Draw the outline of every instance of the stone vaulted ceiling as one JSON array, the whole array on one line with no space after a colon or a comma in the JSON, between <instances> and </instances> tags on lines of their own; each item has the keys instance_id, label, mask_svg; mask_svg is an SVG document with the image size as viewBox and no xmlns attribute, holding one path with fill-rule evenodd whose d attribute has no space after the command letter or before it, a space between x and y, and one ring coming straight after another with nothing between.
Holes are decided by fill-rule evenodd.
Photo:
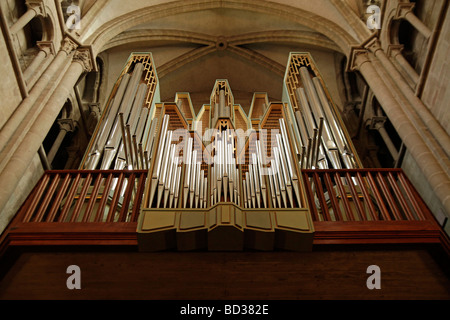
<instances>
[{"instance_id":1,"label":"stone vaulted ceiling","mask_svg":"<svg viewBox=\"0 0 450 320\"><path fill-rule=\"evenodd\" d=\"M107 95L130 53L138 51L152 52L160 82L161 101L173 101L176 92L190 92L196 110L206 103L216 79L228 79L236 100L244 109L248 108L254 92L267 92L271 101L281 100L282 83L289 52L311 52L322 74L337 105L341 105L339 86L336 80L341 61L352 44L360 42L367 34L356 33L336 7L336 1L345 6L344 10L359 10L356 1L328 0L302 1L201 1L197 0L181 1L121 1L117 0L103 1L86 1L80 1L85 21L90 24L74 34L82 43L92 45L95 51L103 61L107 80Z\"/></svg>"}]
</instances>

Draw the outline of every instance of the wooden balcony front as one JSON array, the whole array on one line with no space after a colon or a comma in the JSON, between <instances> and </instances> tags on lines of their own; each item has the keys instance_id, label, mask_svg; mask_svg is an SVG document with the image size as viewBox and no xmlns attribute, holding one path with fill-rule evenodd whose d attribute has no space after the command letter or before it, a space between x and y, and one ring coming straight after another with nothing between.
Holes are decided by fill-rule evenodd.
<instances>
[{"instance_id":1,"label":"wooden balcony front","mask_svg":"<svg viewBox=\"0 0 450 320\"><path fill-rule=\"evenodd\" d=\"M2 250L9 246L46 245L136 245L136 229L141 200L147 176L147 171L81 170L69 170L55 171L46 171L28 197L15 217L2 235Z\"/></svg>"},{"instance_id":2,"label":"wooden balcony front","mask_svg":"<svg viewBox=\"0 0 450 320\"><path fill-rule=\"evenodd\" d=\"M135 171L65 170L63 171L46 171L6 230L2 233L0 250L4 252L9 246L82 245L104 245L137 246L137 227L142 197L147 177L147 170ZM314 245L339 244L419 244L440 243L449 254L449 239L401 169L356 169L354 170L302 170L303 182L314 226Z\"/></svg>"},{"instance_id":3,"label":"wooden balcony front","mask_svg":"<svg viewBox=\"0 0 450 320\"><path fill-rule=\"evenodd\" d=\"M450 252L448 238L416 190L401 169L353 169L349 170L303 170L302 175L315 228L314 244L366 244L375 243L379 244L400 243L441 243L448 252Z\"/></svg>"}]
</instances>

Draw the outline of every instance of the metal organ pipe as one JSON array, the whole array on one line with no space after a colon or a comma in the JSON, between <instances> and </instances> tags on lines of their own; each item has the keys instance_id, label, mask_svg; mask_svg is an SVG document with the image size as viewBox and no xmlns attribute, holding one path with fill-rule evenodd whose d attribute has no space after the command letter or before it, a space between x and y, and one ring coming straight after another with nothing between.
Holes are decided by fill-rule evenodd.
<instances>
[{"instance_id":1,"label":"metal organ pipe","mask_svg":"<svg viewBox=\"0 0 450 320\"><path fill-rule=\"evenodd\" d=\"M120 136L116 136L114 141L109 141L105 149L105 154L108 154L108 157L105 157L101 168L105 169L109 168L117 151L117 158L115 164L115 169L123 169L128 163L125 157L124 150L124 144L127 144L123 134L120 142ZM133 105L127 124L131 125L130 126L130 132L132 135L136 135L136 140L140 142L141 140L141 134L137 134L136 128L140 119L141 110L148 110L146 107L142 108L147 88L146 84L141 84L138 91L137 95L134 101ZM143 120L140 122L144 122Z\"/></svg>"},{"instance_id":2,"label":"metal organ pipe","mask_svg":"<svg viewBox=\"0 0 450 320\"><path fill-rule=\"evenodd\" d=\"M154 208L194 208L203 209L221 202L230 202L248 209L271 208L293 208L302 206L301 177L300 170L304 168L354 168L354 158L348 143L319 77L312 77L307 67L299 68L299 77L294 99L298 100L299 110L281 108L283 116L278 119L279 132L272 134L271 150L267 150L265 130L253 130L243 143L241 134L233 129L223 129L224 124L219 124L219 131L207 138L212 140L210 145L206 147L214 161L205 166L203 145L189 129L181 144L175 144L177 132L169 130L171 120L168 114L153 119L154 113L144 104L149 87L142 82L143 64L136 63L133 72L123 75L113 97L85 166L93 169L101 161L101 169L108 169L112 165L117 169L141 169L152 170L149 174L150 191L147 204ZM212 99L210 117L214 119L214 127L220 118L230 117L233 110L225 86L221 86ZM244 165L236 159L249 159L249 163ZM267 123L267 128L277 124L271 119ZM181 108L181 99L176 105Z\"/></svg>"},{"instance_id":3,"label":"metal organ pipe","mask_svg":"<svg viewBox=\"0 0 450 320\"><path fill-rule=\"evenodd\" d=\"M97 134L96 139L93 145L85 164L85 169L92 170L96 168L102 154L103 154L103 150L106 140L114 122L116 116L119 112L119 108L122 101L123 95L127 87L130 76L127 72L122 77L119 84L115 97L111 101L111 106L108 111L100 129Z\"/></svg>"},{"instance_id":4,"label":"metal organ pipe","mask_svg":"<svg viewBox=\"0 0 450 320\"><path fill-rule=\"evenodd\" d=\"M308 98L310 103L308 104L311 108L311 113L315 120L316 126L319 122L319 120L323 115L321 109L321 105L316 91L313 84L311 77L307 68L302 66L300 69L300 74L302 82L305 88L306 94ZM327 123L324 121L324 125L321 139L327 155L334 168L338 169L342 168L340 161L339 154L337 147Z\"/></svg>"},{"instance_id":5,"label":"metal organ pipe","mask_svg":"<svg viewBox=\"0 0 450 320\"><path fill-rule=\"evenodd\" d=\"M345 136L341 128L338 124L336 119L331 109L331 107L325 93L321 82L319 78L313 77L313 82L321 102L326 119L330 127L334 137L343 161L347 169L351 169L355 167L354 162L353 155L349 149L346 142Z\"/></svg>"},{"instance_id":6,"label":"metal organ pipe","mask_svg":"<svg viewBox=\"0 0 450 320\"><path fill-rule=\"evenodd\" d=\"M157 166L153 168L151 184L150 191L150 202L151 204L153 200L159 183L159 174L161 169L162 159L164 151L165 138L167 133L169 117L168 115L164 115L164 116L160 131L159 145L158 146L156 159L155 166ZM158 202L158 206L159 208L159 204Z\"/></svg>"},{"instance_id":7,"label":"metal organ pipe","mask_svg":"<svg viewBox=\"0 0 450 320\"><path fill-rule=\"evenodd\" d=\"M104 154L102 168L108 168L116 153L115 168L123 168L152 169L150 185L150 203L152 207L173 208L179 207L190 208L204 208L222 201L231 202L246 208L289 208L301 205L301 186L298 168L328 168L328 161L333 168L342 168L341 162L348 168L353 163L353 159L342 131L331 109L327 97L319 79L311 77L306 67L300 68L300 75L303 86L295 90L300 109L295 111L289 110L286 117L278 120L280 131L275 134L271 152L272 159L267 163L266 139L261 131L258 138L250 142L248 158L250 162L247 168L237 163L237 157L243 155L235 146L240 143L233 129L222 129L214 135L211 144L213 161L206 169L202 168L203 158L203 149L198 149L189 133L183 144L183 155L179 156L178 147L172 143L173 132L169 128L170 117L166 114L159 125L157 119L151 120L150 111L143 105L148 87L138 81L143 73L137 63L132 75L124 75L113 103L119 115L115 123L112 116L106 124L111 128L108 134L98 138L96 144L105 142ZM216 97L213 117L229 117L231 112L226 105L225 89L221 88ZM116 126L120 129L121 135L117 134Z\"/></svg>"},{"instance_id":8,"label":"metal organ pipe","mask_svg":"<svg viewBox=\"0 0 450 320\"><path fill-rule=\"evenodd\" d=\"M125 121L131 125L129 117L132 111L133 103L135 99L142 76L143 71L143 67L142 63L137 63L135 67L132 75L125 92L119 109L119 113L123 113ZM104 150L103 160L101 166L102 170L108 169L111 164L119 146L120 140L121 139L119 127L120 126L119 121L116 116L114 124L110 131ZM146 86L145 85L144 91L146 90Z\"/></svg>"},{"instance_id":9,"label":"metal organ pipe","mask_svg":"<svg viewBox=\"0 0 450 320\"><path fill-rule=\"evenodd\" d=\"M308 145L313 143L314 135L314 129L317 129L316 124L311 111L307 97L303 88L298 88L296 90L300 105L302 109L302 113L304 117L305 127L307 132L307 136L308 142L305 146L306 150L310 150L313 145ZM323 148L322 144L319 143L319 148L318 167L321 169L327 169L328 165ZM305 160L306 168L311 168L313 165L310 158L311 153L307 152L307 157ZM308 140L311 139L311 141Z\"/></svg>"}]
</instances>

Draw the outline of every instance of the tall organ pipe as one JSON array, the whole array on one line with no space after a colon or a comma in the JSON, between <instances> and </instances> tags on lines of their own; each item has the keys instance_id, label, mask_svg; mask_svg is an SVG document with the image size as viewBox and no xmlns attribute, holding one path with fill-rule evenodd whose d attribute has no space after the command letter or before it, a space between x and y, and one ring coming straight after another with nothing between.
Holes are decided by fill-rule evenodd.
<instances>
[{"instance_id":1,"label":"tall organ pipe","mask_svg":"<svg viewBox=\"0 0 450 320\"><path fill-rule=\"evenodd\" d=\"M129 124L129 119L134 100L135 100L136 94L140 80L141 80L143 71L143 66L141 63L137 63L135 67L128 85L123 97L122 101L120 105L119 113L123 113L125 122ZM102 170L108 169L119 146L121 136L119 128L120 124L118 117L115 117L114 124L109 133L108 139L106 142L104 151L104 157L101 166Z\"/></svg>"},{"instance_id":2,"label":"tall organ pipe","mask_svg":"<svg viewBox=\"0 0 450 320\"><path fill-rule=\"evenodd\" d=\"M115 96L111 102L111 106L107 112L107 114L98 133L97 134L96 139L89 154L88 158L85 164L85 169L92 170L96 168L102 154L109 133L115 120L116 115L119 113L119 108L122 102L122 99L129 82L130 76L127 72L122 77L118 88Z\"/></svg>"},{"instance_id":3,"label":"tall organ pipe","mask_svg":"<svg viewBox=\"0 0 450 320\"><path fill-rule=\"evenodd\" d=\"M314 131L317 127L314 119L303 87L296 90L300 104L302 108L302 113L304 117L305 128L308 133L306 139L308 142L305 141L305 150L307 150L306 156L304 160L305 166L307 168L311 168L313 164L311 163L310 158L312 145L314 137ZM326 159L322 144L319 143L319 152L317 161L319 169L328 169L328 163Z\"/></svg>"},{"instance_id":4,"label":"tall organ pipe","mask_svg":"<svg viewBox=\"0 0 450 320\"><path fill-rule=\"evenodd\" d=\"M124 140L121 141L120 136L117 131L112 140L108 141L108 143L105 148L105 153L101 168L103 170L108 169L112 162L116 153L118 153L115 167L119 169L123 168L124 162L124 157L123 148ZM147 87L145 84L141 84L139 88L136 96L127 122L130 126L130 131L133 136L136 132L136 128L139 118L138 118L146 95ZM137 137L137 141L141 141Z\"/></svg>"},{"instance_id":5,"label":"tall organ pipe","mask_svg":"<svg viewBox=\"0 0 450 320\"><path fill-rule=\"evenodd\" d=\"M352 154L347 145L345 136L341 128L338 124L336 119L331 109L331 107L325 93L321 82L319 78L313 77L313 82L321 102L326 119L330 127L336 142L337 146L342 157L344 163L348 170L354 168L353 154Z\"/></svg>"},{"instance_id":6,"label":"tall organ pipe","mask_svg":"<svg viewBox=\"0 0 450 320\"><path fill-rule=\"evenodd\" d=\"M316 91L313 84L311 77L307 68L302 66L300 69L300 74L302 82L305 88L306 94L308 98L310 103L311 111L315 119L317 127L319 120L323 116L321 108L321 104ZM327 155L330 161L335 169L341 169L342 167L340 161L339 152L330 130L327 122L324 122L323 130L321 139L326 150Z\"/></svg>"}]
</instances>

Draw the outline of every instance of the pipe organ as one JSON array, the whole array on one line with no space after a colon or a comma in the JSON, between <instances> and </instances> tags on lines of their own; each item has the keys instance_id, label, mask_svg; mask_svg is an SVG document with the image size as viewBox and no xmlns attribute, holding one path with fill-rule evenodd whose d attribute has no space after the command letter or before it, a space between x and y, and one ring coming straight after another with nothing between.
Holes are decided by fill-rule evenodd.
<instances>
[{"instance_id":1,"label":"pipe organ","mask_svg":"<svg viewBox=\"0 0 450 320\"><path fill-rule=\"evenodd\" d=\"M153 147L152 135L155 130L156 120L153 121L151 112L157 98L158 90L158 83L154 66L149 54L133 54L129 59L114 87L102 115L81 165L82 169L91 170L98 169L102 170L113 169L117 170L130 169L147 169L147 161Z\"/></svg>"},{"instance_id":2,"label":"pipe organ","mask_svg":"<svg viewBox=\"0 0 450 320\"><path fill-rule=\"evenodd\" d=\"M264 250L282 249L291 250L311 250L314 229L304 191L300 170L307 168L357 168L359 163L321 77L309 54L291 54L285 77L283 102L269 102L265 93L255 93L248 114L236 103L227 80L216 80L209 101L196 114L188 93L177 93L175 102L159 102L158 81L151 54L132 53L114 87L81 165L82 169L147 170L148 174L144 194L140 195L142 202L137 232L140 249L146 251L173 249L184 250L241 250L245 248Z\"/></svg>"},{"instance_id":3,"label":"pipe organ","mask_svg":"<svg viewBox=\"0 0 450 320\"><path fill-rule=\"evenodd\" d=\"M310 55L303 53L291 53L289 63L285 76L283 98L289 105L289 120L296 145L297 155L300 160L300 169L355 169L360 167L360 163L350 139L347 133L321 77Z\"/></svg>"}]
</instances>

